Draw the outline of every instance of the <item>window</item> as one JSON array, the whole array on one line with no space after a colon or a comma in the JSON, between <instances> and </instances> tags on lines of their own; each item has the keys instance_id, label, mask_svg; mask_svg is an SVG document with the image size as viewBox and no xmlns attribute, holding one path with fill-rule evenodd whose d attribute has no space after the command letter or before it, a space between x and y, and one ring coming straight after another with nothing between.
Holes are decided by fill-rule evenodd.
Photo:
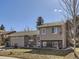
<instances>
[{"instance_id":1,"label":"window","mask_svg":"<svg viewBox=\"0 0 79 59\"><path fill-rule=\"evenodd\" d=\"M61 33L62 31L61 27L57 27L57 33Z\"/></svg>"},{"instance_id":2,"label":"window","mask_svg":"<svg viewBox=\"0 0 79 59\"><path fill-rule=\"evenodd\" d=\"M58 42L54 41L56 42L52 42L53 48L58 48Z\"/></svg>"},{"instance_id":3,"label":"window","mask_svg":"<svg viewBox=\"0 0 79 59\"><path fill-rule=\"evenodd\" d=\"M52 29L52 33L54 33L54 26Z\"/></svg>"},{"instance_id":4,"label":"window","mask_svg":"<svg viewBox=\"0 0 79 59\"><path fill-rule=\"evenodd\" d=\"M43 47L46 47L47 43L48 42L43 42Z\"/></svg>"},{"instance_id":5,"label":"window","mask_svg":"<svg viewBox=\"0 0 79 59\"><path fill-rule=\"evenodd\" d=\"M59 49L62 49L62 40L59 40L58 43Z\"/></svg>"},{"instance_id":6,"label":"window","mask_svg":"<svg viewBox=\"0 0 79 59\"><path fill-rule=\"evenodd\" d=\"M42 35L46 35L46 29L44 29L46 28L42 29Z\"/></svg>"},{"instance_id":7,"label":"window","mask_svg":"<svg viewBox=\"0 0 79 59\"><path fill-rule=\"evenodd\" d=\"M61 32L61 28L59 27L53 27L52 29L52 33L60 33Z\"/></svg>"}]
</instances>

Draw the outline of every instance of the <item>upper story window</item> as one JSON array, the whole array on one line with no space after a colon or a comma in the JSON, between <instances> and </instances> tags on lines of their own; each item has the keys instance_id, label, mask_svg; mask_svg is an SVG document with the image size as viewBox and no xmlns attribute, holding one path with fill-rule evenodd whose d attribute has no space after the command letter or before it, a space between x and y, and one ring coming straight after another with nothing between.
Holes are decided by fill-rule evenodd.
<instances>
[{"instance_id":1,"label":"upper story window","mask_svg":"<svg viewBox=\"0 0 79 59\"><path fill-rule=\"evenodd\" d=\"M61 28L59 27L53 27L52 29L52 33L61 33Z\"/></svg>"},{"instance_id":2,"label":"upper story window","mask_svg":"<svg viewBox=\"0 0 79 59\"><path fill-rule=\"evenodd\" d=\"M41 35L46 35L46 28L43 28L41 32L43 34Z\"/></svg>"}]
</instances>

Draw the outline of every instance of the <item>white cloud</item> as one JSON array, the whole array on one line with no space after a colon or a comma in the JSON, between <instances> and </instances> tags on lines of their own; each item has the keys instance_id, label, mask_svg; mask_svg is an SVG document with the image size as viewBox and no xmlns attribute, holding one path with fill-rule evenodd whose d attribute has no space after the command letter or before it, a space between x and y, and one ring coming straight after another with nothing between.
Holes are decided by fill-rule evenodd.
<instances>
[{"instance_id":1,"label":"white cloud","mask_svg":"<svg viewBox=\"0 0 79 59\"><path fill-rule=\"evenodd\" d=\"M58 12L62 12L62 10L58 10Z\"/></svg>"},{"instance_id":2,"label":"white cloud","mask_svg":"<svg viewBox=\"0 0 79 59\"><path fill-rule=\"evenodd\" d=\"M54 12L57 12L59 10L55 9L54 8Z\"/></svg>"},{"instance_id":3,"label":"white cloud","mask_svg":"<svg viewBox=\"0 0 79 59\"><path fill-rule=\"evenodd\" d=\"M54 12L59 12L59 13L63 11L59 9L54 9Z\"/></svg>"}]
</instances>

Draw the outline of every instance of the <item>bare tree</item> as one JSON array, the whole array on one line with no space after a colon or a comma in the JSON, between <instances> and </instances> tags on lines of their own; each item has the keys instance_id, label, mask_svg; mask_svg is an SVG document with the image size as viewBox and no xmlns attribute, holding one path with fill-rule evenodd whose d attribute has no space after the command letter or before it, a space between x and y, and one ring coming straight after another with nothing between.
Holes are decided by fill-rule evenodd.
<instances>
[{"instance_id":1,"label":"bare tree","mask_svg":"<svg viewBox=\"0 0 79 59\"><path fill-rule=\"evenodd\" d=\"M61 0L60 3L64 11L65 11L68 18L72 20L69 21L73 24L71 25L73 29L73 33L74 45L74 50L75 52L76 42L76 28L77 30L76 17L78 16L79 10L79 1L77 0ZM61 4L61 2L62 2L62 3Z\"/></svg>"}]
</instances>

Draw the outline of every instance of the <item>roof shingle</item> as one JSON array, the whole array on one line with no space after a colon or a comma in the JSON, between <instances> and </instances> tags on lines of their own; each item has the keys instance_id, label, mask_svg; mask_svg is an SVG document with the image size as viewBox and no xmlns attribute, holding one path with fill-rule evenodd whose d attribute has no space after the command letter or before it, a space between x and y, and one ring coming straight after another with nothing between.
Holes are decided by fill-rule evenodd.
<instances>
[{"instance_id":1,"label":"roof shingle","mask_svg":"<svg viewBox=\"0 0 79 59\"><path fill-rule=\"evenodd\" d=\"M20 36L31 35L38 35L38 31L28 31L24 32L17 32L10 35L8 36Z\"/></svg>"},{"instance_id":2,"label":"roof shingle","mask_svg":"<svg viewBox=\"0 0 79 59\"><path fill-rule=\"evenodd\" d=\"M61 25L65 22L54 22L52 23L46 23L39 26L38 27L38 28L45 27L56 26Z\"/></svg>"}]
</instances>

